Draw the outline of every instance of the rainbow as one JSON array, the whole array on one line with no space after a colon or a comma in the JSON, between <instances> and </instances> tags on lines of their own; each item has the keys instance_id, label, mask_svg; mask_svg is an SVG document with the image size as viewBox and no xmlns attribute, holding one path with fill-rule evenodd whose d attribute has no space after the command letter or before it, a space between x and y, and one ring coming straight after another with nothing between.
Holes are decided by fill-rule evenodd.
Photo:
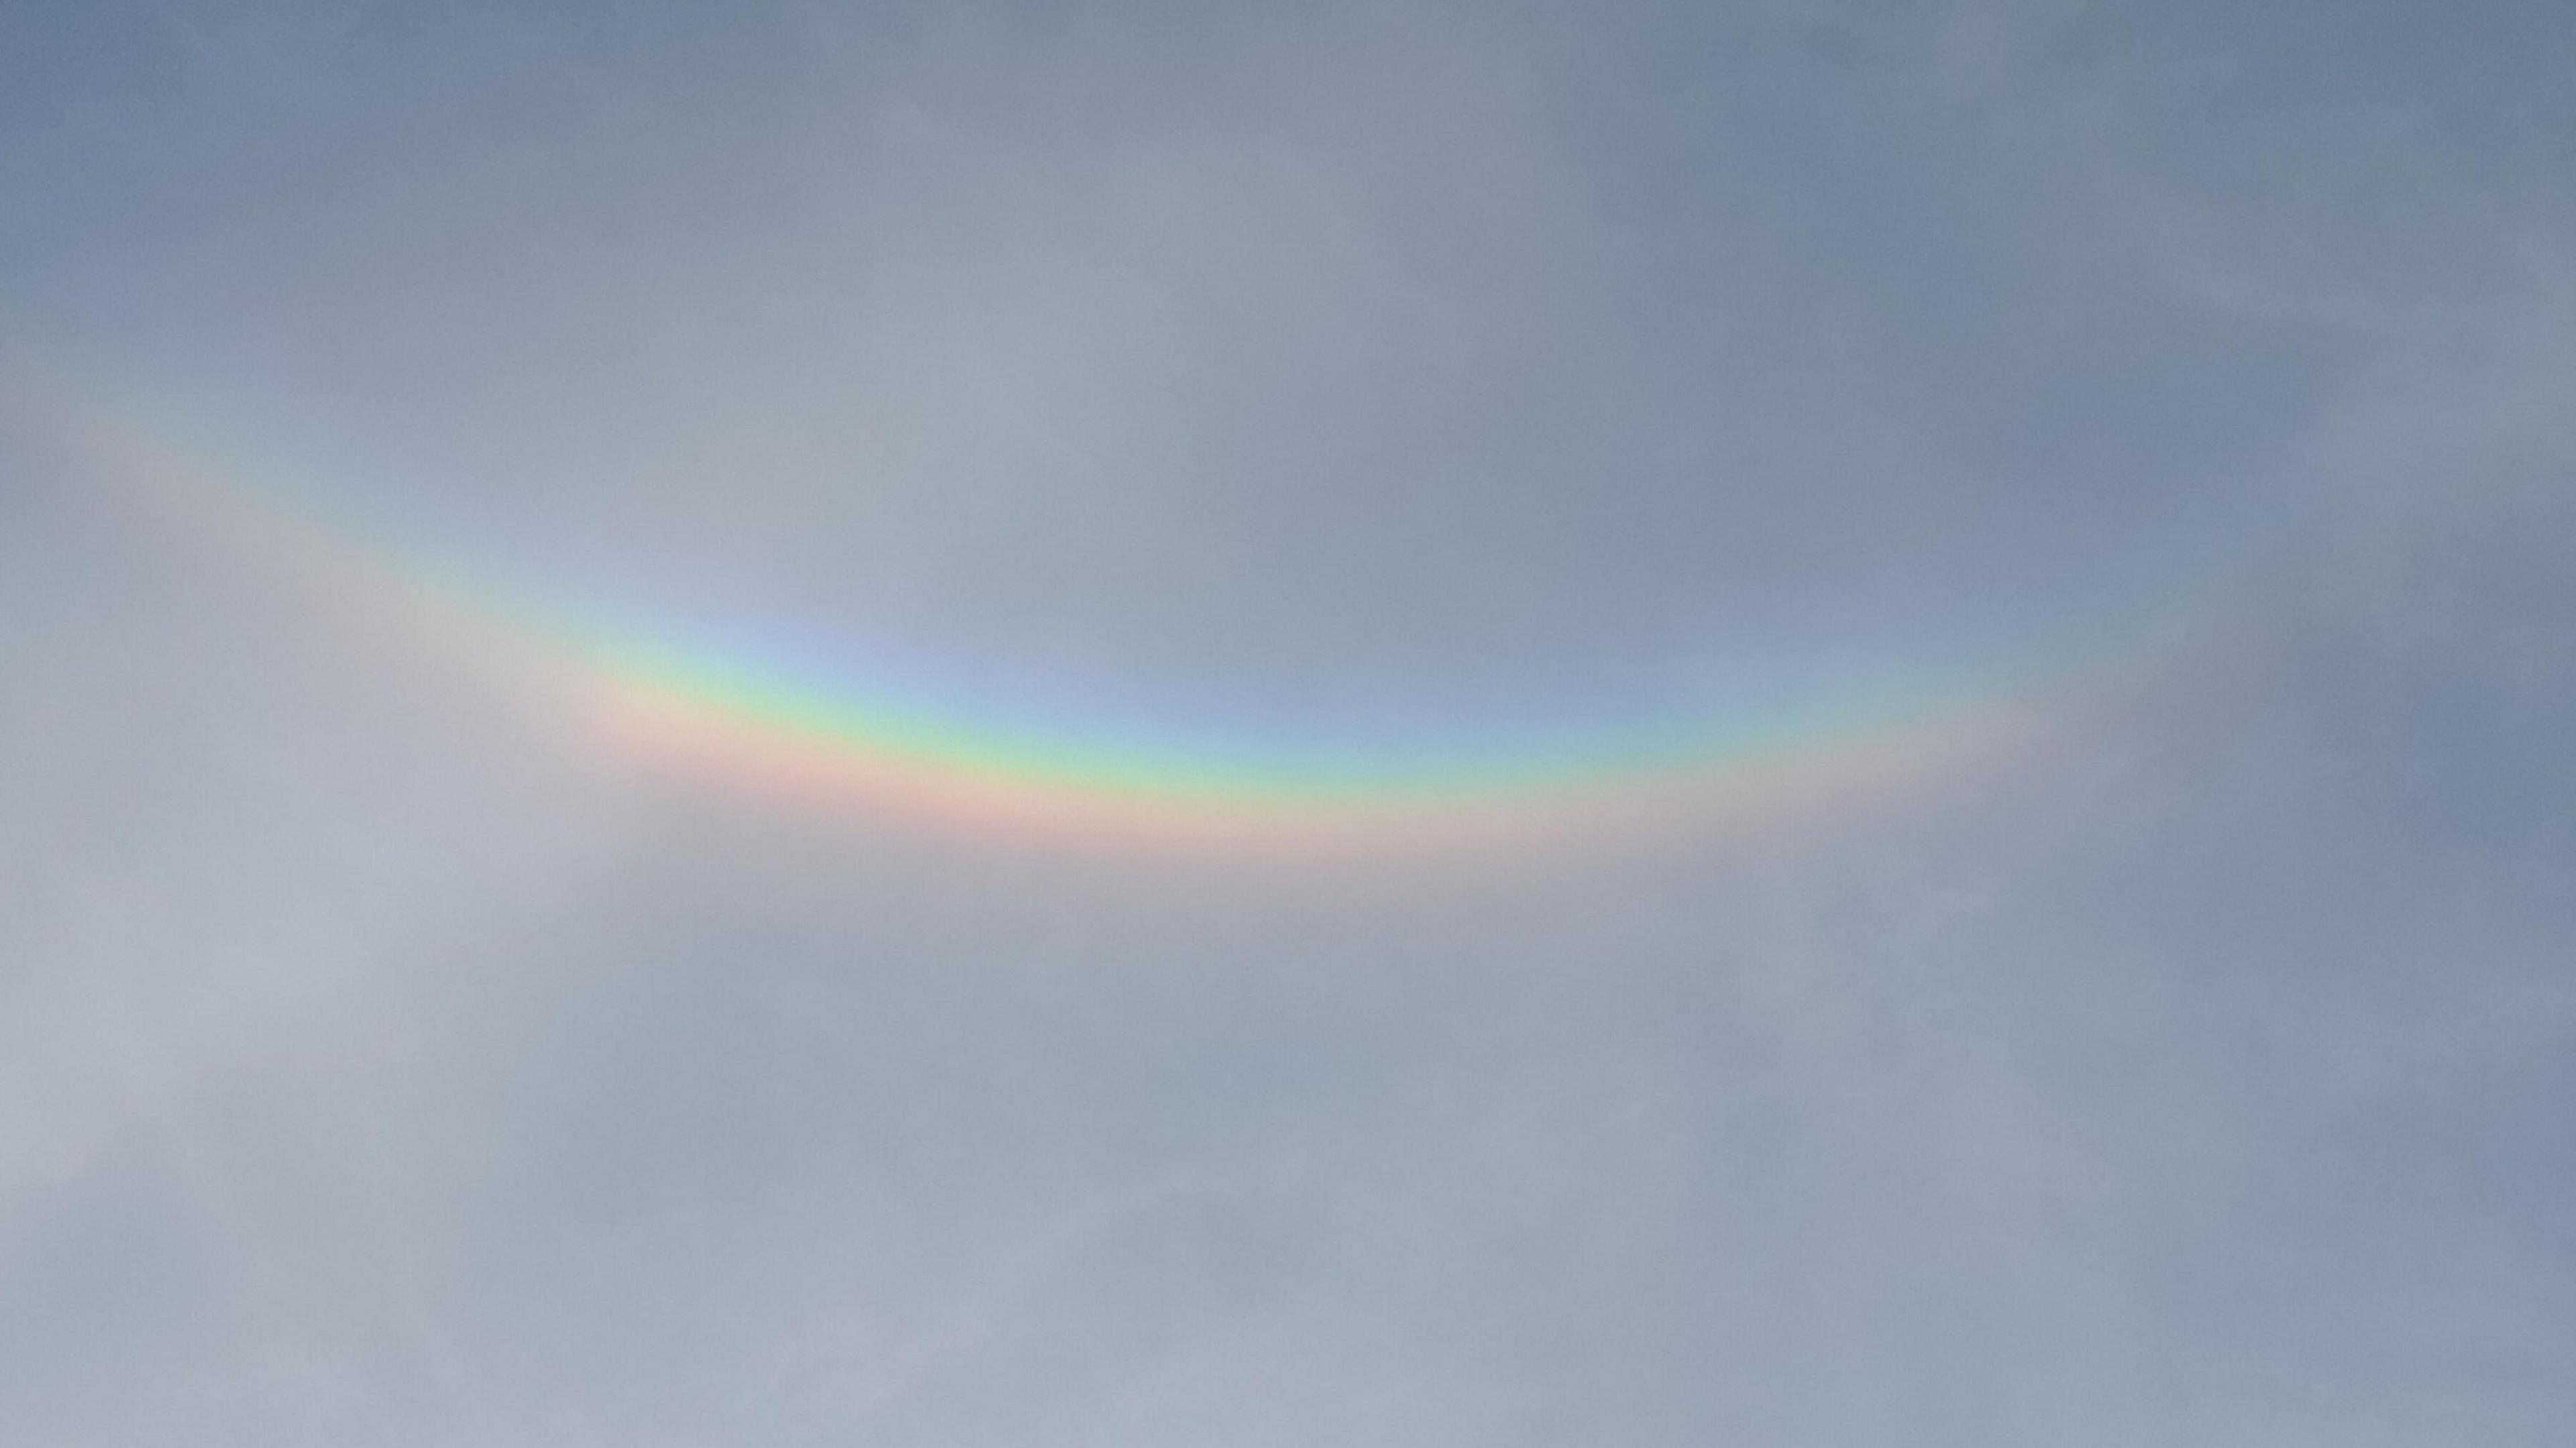
<instances>
[{"instance_id":1,"label":"rainbow","mask_svg":"<svg viewBox=\"0 0 2576 1448\"><path fill-rule=\"evenodd\" d=\"M524 687L547 719L570 724L578 747L799 808L846 809L1065 844L1353 853L1475 849L1663 825L1746 824L1873 793L2022 738L2083 669L2055 661L1894 682L1760 708L1501 737L1322 742L994 705L969 694L564 608L348 526L98 408L73 406L20 387L19 416L35 416L148 512L240 553L259 569L298 577L333 605L471 659Z\"/></svg>"}]
</instances>

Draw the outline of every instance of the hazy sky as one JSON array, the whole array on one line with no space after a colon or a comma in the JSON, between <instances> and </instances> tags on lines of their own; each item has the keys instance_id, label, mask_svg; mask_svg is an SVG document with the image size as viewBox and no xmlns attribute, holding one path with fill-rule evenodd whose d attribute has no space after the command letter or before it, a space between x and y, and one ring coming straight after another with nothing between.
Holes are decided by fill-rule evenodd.
<instances>
[{"instance_id":1,"label":"hazy sky","mask_svg":"<svg viewBox=\"0 0 2576 1448\"><path fill-rule=\"evenodd\" d=\"M0 9L0 1442L87 1445L2318 1445L2451 1448L2576 1442L2576 10L2561 4L8 4ZM902 700L1025 743L1033 758L1116 740L1149 762L1137 805L1236 810L1186 797L1184 761L1325 758L1408 776L1455 765L1477 795L1428 845L1179 848L1088 825L1108 808L986 753L998 790L1069 799L1068 833L632 747L580 641L685 642L793 671L834 698ZM1492 753L1569 749L1612 770L1632 810L1568 827ZM1618 753L1681 720L1707 750Z\"/></svg>"}]
</instances>

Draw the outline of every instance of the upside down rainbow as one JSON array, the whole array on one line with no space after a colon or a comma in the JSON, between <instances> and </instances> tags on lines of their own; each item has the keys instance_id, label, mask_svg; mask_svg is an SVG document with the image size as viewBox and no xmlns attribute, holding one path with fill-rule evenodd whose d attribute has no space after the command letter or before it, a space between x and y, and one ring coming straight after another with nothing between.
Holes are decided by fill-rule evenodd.
<instances>
[{"instance_id":1,"label":"upside down rainbow","mask_svg":"<svg viewBox=\"0 0 2576 1448\"><path fill-rule=\"evenodd\" d=\"M780 801L854 806L974 828L1074 841L1339 850L1470 848L1653 820L1750 820L1913 777L2017 733L2044 697L2028 667L2010 677L1873 688L1804 704L1466 742L1429 738L1333 747L1012 710L890 679L784 661L686 635L531 605L527 596L329 520L96 409L43 402L31 409L99 466L201 535L224 537L268 567L304 572L334 601L454 642L491 661L507 660L595 745L766 791Z\"/></svg>"}]
</instances>

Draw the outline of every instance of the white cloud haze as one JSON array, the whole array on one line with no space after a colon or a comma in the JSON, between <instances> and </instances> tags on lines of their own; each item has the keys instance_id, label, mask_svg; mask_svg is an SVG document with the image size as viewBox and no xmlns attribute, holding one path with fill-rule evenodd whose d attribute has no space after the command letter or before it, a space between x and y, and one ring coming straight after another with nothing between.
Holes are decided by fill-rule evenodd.
<instances>
[{"instance_id":1,"label":"white cloud haze","mask_svg":"<svg viewBox=\"0 0 2576 1448\"><path fill-rule=\"evenodd\" d=\"M0 1441L55 1445L797 1444L2556 1445L2576 1423L2576 440L2576 19L2560 7L1839 5L395 7L19 4L0 40ZM812 807L614 754L496 650L386 624L356 564L298 569L203 525L237 507L473 570L622 625L687 620L1060 706L1277 738L1542 732L1991 671L2033 700L2027 736L1895 790L1695 828L1354 865L1056 847L841 801ZM195 460L180 499L64 419Z\"/></svg>"}]
</instances>

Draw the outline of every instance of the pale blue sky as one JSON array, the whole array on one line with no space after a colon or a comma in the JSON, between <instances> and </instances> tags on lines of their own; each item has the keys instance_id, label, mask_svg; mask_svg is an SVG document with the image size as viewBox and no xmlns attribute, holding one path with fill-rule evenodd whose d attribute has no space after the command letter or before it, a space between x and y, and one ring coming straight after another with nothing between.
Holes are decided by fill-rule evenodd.
<instances>
[{"instance_id":1,"label":"pale blue sky","mask_svg":"<svg viewBox=\"0 0 2576 1448\"><path fill-rule=\"evenodd\" d=\"M2558 1445L2576 1437L2576 887L2576 13L2555 5L583 6L19 3L0 14L0 1440L55 1445L1851 1445ZM1353 870L1031 845L851 807L817 812L607 758L487 660L387 626L345 591L157 510L52 422L64 397L353 535L624 618L684 620L1120 718L1214 720L1261 739L1542 733L1917 681L2010 678L2044 707L2015 754L1761 821Z\"/></svg>"}]
</instances>

